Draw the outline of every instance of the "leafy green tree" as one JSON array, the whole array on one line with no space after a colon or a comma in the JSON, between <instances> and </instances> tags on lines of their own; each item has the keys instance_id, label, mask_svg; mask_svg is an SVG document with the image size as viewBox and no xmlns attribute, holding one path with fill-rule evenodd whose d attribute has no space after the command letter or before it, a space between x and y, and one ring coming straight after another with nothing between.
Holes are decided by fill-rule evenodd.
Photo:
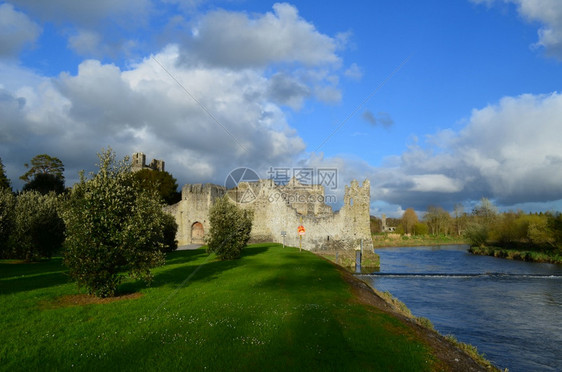
<instances>
[{"instance_id":1,"label":"leafy green tree","mask_svg":"<svg viewBox=\"0 0 562 372\"><path fill-rule=\"evenodd\" d=\"M472 222L467 225L467 227L464 232L464 237L469 241L471 246L484 246L488 239L488 230L489 230L487 226L476 222Z\"/></svg>"},{"instance_id":2,"label":"leafy green tree","mask_svg":"<svg viewBox=\"0 0 562 372\"><path fill-rule=\"evenodd\" d=\"M555 235L550 226L548 216L540 215L529 215L525 217L524 222L522 222L526 224L526 235L528 240L533 244L544 247L552 248L556 248L556 240Z\"/></svg>"},{"instance_id":3,"label":"leafy green tree","mask_svg":"<svg viewBox=\"0 0 562 372\"><path fill-rule=\"evenodd\" d=\"M59 208L59 200L53 193L44 195L34 191L24 192L17 197L15 208L15 215L13 235L12 236L15 254L19 258L29 261L37 260L43 257L50 258L56 250L60 249L64 240L64 236L65 228L64 223L58 212Z\"/></svg>"},{"instance_id":4,"label":"leafy green tree","mask_svg":"<svg viewBox=\"0 0 562 372\"><path fill-rule=\"evenodd\" d=\"M181 200L181 195L178 191L178 186L177 181L171 174L166 171L161 171L149 169L143 169L134 173L142 188L144 188L156 191L167 205L175 204Z\"/></svg>"},{"instance_id":5,"label":"leafy green tree","mask_svg":"<svg viewBox=\"0 0 562 372\"><path fill-rule=\"evenodd\" d=\"M9 188L0 188L0 258L8 258L11 254L10 238L14 229L15 219L15 209L16 199L15 197Z\"/></svg>"},{"instance_id":6,"label":"leafy green tree","mask_svg":"<svg viewBox=\"0 0 562 372\"><path fill-rule=\"evenodd\" d=\"M216 253L219 258L223 260L227 260L239 258L243 249L247 244L249 240L252 227L253 214L252 211L242 209L235 205L226 195L217 200L210 210L209 214L210 228L206 239L208 251Z\"/></svg>"},{"instance_id":7,"label":"leafy green tree","mask_svg":"<svg viewBox=\"0 0 562 372\"><path fill-rule=\"evenodd\" d=\"M156 193L140 188L131 170L128 158L116 163L114 151L109 149L99 154L99 171L92 174L87 181L82 174L80 182L72 188L63 216L67 227L67 238L65 244L64 262L68 266L71 277L92 294L101 297L113 296L125 275L142 279L149 283L152 279L151 269L164 263L164 243L165 215Z\"/></svg>"},{"instance_id":8,"label":"leafy green tree","mask_svg":"<svg viewBox=\"0 0 562 372\"><path fill-rule=\"evenodd\" d=\"M548 219L548 226L552 233L554 239L554 243L558 249L562 251L562 214L558 212L553 214L549 214Z\"/></svg>"},{"instance_id":9,"label":"leafy green tree","mask_svg":"<svg viewBox=\"0 0 562 372\"><path fill-rule=\"evenodd\" d=\"M26 182L30 182L36 174L51 174L63 180L64 182L64 166L61 160L56 157L52 157L46 154L40 154L32 158L31 162L31 166L26 163L25 167L30 169L24 174L19 178Z\"/></svg>"},{"instance_id":10,"label":"leafy green tree","mask_svg":"<svg viewBox=\"0 0 562 372\"><path fill-rule=\"evenodd\" d=\"M52 174L46 173L38 173L34 175L33 179L24 185L23 191L36 191L44 195L52 191L58 194L64 193L65 189L64 179Z\"/></svg>"},{"instance_id":11,"label":"leafy green tree","mask_svg":"<svg viewBox=\"0 0 562 372\"><path fill-rule=\"evenodd\" d=\"M11 189L11 186L10 181L7 177L5 173L5 169L1 159L0 157L0 190L3 189Z\"/></svg>"},{"instance_id":12,"label":"leafy green tree","mask_svg":"<svg viewBox=\"0 0 562 372\"><path fill-rule=\"evenodd\" d=\"M413 230L415 235L427 235L429 231L428 225L422 222L417 222L414 226Z\"/></svg>"}]
</instances>

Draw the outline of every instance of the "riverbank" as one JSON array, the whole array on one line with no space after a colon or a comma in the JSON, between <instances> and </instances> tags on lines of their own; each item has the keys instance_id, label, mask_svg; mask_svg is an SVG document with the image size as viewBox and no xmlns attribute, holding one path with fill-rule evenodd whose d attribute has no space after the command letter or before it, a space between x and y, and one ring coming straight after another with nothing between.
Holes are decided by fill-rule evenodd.
<instances>
[{"instance_id":1,"label":"riverbank","mask_svg":"<svg viewBox=\"0 0 562 372\"><path fill-rule=\"evenodd\" d=\"M501 258L531 262L545 263L562 264L562 254L558 253L527 250L510 249L491 246L486 246L482 247L470 247L469 252L476 255L491 256Z\"/></svg>"},{"instance_id":2,"label":"riverbank","mask_svg":"<svg viewBox=\"0 0 562 372\"><path fill-rule=\"evenodd\" d=\"M440 245L463 244L468 244L467 240L461 237L455 237L443 235L441 236L429 236L425 235L419 236L410 236L391 233L385 234L376 234L372 236L373 244L374 248L398 247L419 246L435 246Z\"/></svg>"},{"instance_id":3,"label":"riverbank","mask_svg":"<svg viewBox=\"0 0 562 372\"><path fill-rule=\"evenodd\" d=\"M137 370L141 368L149 370L374 370L429 371L438 370L461 371L486 371L467 355L443 341L441 337L398 314L368 286L348 272L309 252L270 243L248 246L240 260L219 261L203 249L179 251L168 254L166 265L154 270L154 279L150 288L137 281L128 281L119 288L121 296L110 302L99 301L79 291L69 280L60 258L34 264L19 264L0 261L0 313L4 326L0 330L0 361L6 370Z\"/></svg>"},{"instance_id":4,"label":"riverbank","mask_svg":"<svg viewBox=\"0 0 562 372\"><path fill-rule=\"evenodd\" d=\"M440 361L440 366L438 370L463 372L468 371L500 371L497 367L493 366L474 346L459 342L451 335L444 336L437 332L429 320L425 318L417 317L413 316L410 310L401 302L387 292L381 292L377 290L367 282L355 277L344 268L340 267L338 269L342 274L342 276L352 289L355 297L362 303L389 314L399 319L415 332L416 336L423 340L433 350L434 354Z\"/></svg>"}]
</instances>

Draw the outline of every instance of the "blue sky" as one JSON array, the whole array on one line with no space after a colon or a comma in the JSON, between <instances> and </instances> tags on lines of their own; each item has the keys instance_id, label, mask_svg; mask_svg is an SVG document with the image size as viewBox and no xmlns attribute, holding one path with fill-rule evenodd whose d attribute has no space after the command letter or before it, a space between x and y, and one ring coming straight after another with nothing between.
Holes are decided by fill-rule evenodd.
<instances>
[{"instance_id":1,"label":"blue sky","mask_svg":"<svg viewBox=\"0 0 562 372\"><path fill-rule=\"evenodd\" d=\"M249 166L265 178L270 168L337 168L340 200L344 184L354 178L371 180L372 214L397 216L411 206L421 213L432 204L451 210L456 203L462 203L468 211L482 197L490 198L503 209L562 210L562 96L559 92L562 79L562 2L555 0L364 1L328 2L295 1L288 3L253 1L104 0L95 2L14 0L0 2L0 156L15 189L20 189L24 166L34 155L45 153L58 157L65 163L67 186L75 182L80 169L95 170L96 153L110 145L120 157L138 151L166 161L166 167L182 184L204 182L223 183L231 169Z\"/></svg>"}]
</instances>

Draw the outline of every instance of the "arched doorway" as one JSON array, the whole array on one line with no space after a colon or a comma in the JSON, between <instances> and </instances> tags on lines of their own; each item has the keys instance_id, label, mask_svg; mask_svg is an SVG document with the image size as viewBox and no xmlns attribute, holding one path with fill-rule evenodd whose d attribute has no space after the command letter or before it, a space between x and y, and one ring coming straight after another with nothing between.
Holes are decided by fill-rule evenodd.
<instances>
[{"instance_id":1,"label":"arched doorway","mask_svg":"<svg viewBox=\"0 0 562 372\"><path fill-rule=\"evenodd\" d=\"M204 230L203 225L199 222L195 222L191 227L191 243L194 244L204 244Z\"/></svg>"}]
</instances>

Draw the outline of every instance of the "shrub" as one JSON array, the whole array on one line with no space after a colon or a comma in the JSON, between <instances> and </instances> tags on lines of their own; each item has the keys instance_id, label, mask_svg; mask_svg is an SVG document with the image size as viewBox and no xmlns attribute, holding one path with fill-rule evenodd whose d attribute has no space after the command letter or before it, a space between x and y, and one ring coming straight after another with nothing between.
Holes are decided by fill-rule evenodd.
<instances>
[{"instance_id":1,"label":"shrub","mask_svg":"<svg viewBox=\"0 0 562 372\"><path fill-rule=\"evenodd\" d=\"M58 212L59 207L59 203L58 199L54 193L43 195L35 191L21 193L16 199L14 229L12 236L12 241L15 257L24 259L27 261L37 260L43 257L50 258L57 249L61 248L64 238L65 228L64 223Z\"/></svg>"},{"instance_id":2,"label":"shrub","mask_svg":"<svg viewBox=\"0 0 562 372\"><path fill-rule=\"evenodd\" d=\"M464 233L465 238L469 240L471 246L484 246L488 238L488 230L487 226L482 224L476 223L470 223L467 227Z\"/></svg>"},{"instance_id":3,"label":"shrub","mask_svg":"<svg viewBox=\"0 0 562 372\"><path fill-rule=\"evenodd\" d=\"M247 210L243 210L237 206L226 196L224 196L216 201L209 211L210 230L206 239L208 251L216 253L219 258L223 260L235 259L240 257L242 250L247 244L250 238L252 226L253 213Z\"/></svg>"},{"instance_id":4,"label":"shrub","mask_svg":"<svg viewBox=\"0 0 562 372\"><path fill-rule=\"evenodd\" d=\"M427 235L429 231L429 227L425 223L421 222L419 222L414 225L414 234L417 235Z\"/></svg>"},{"instance_id":5,"label":"shrub","mask_svg":"<svg viewBox=\"0 0 562 372\"><path fill-rule=\"evenodd\" d=\"M165 215L158 200L158 196L143 189L137 185L127 159L119 163L115 163L115 155L110 149L98 155L100 159L99 171L86 181L82 175L81 183L74 185L64 212L64 219L67 226L67 236L64 262L69 268L70 275L91 294L101 297L113 296L124 275L128 274L134 278L140 278L150 283L152 277L150 269L164 263L164 243Z\"/></svg>"},{"instance_id":6,"label":"shrub","mask_svg":"<svg viewBox=\"0 0 562 372\"><path fill-rule=\"evenodd\" d=\"M13 230L15 221L15 207L16 199L9 188L0 188L0 258L5 258L10 256L11 250L9 240Z\"/></svg>"},{"instance_id":7,"label":"shrub","mask_svg":"<svg viewBox=\"0 0 562 372\"><path fill-rule=\"evenodd\" d=\"M171 252L177 250L178 246L178 243L176 239L176 235L178 227L174 217L168 214L164 214L163 243L164 243L163 252Z\"/></svg>"}]
</instances>

